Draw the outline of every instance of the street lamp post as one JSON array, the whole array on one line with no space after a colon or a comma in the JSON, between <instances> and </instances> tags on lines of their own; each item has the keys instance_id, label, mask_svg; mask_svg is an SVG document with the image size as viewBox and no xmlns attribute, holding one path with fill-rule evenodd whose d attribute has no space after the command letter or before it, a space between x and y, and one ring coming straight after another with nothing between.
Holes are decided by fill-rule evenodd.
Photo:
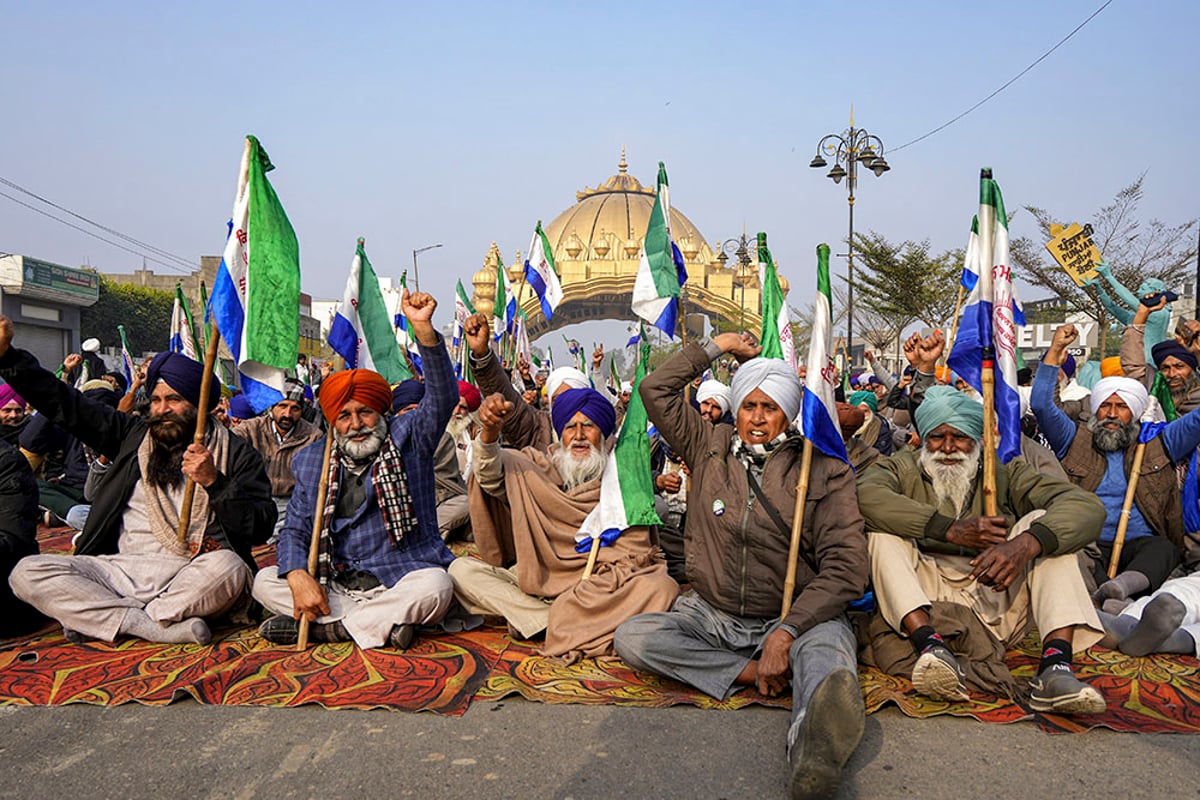
<instances>
[{"instance_id":1,"label":"street lamp post","mask_svg":"<svg viewBox=\"0 0 1200 800\"><path fill-rule=\"evenodd\" d=\"M734 284L741 288L741 316L739 327L742 332L745 328L745 302L746 270L751 262L749 246L750 242L743 231L740 237L728 239L720 243L717 248L718 252L717 258L723 268L731 255L736 255L738 262L738 274Z\"/></svg>"},{"instance_id":2,"label":"street lamp post","mask_svg":"<svg viewBox=\"0 0 1200 800\"><path fill-rule=\"evenodd\" d=\"M853 216L858 169L860 163L878 177L891 169L884 157L884 147L881 140L864 129L855 127L852 112L849 128L840 134L827 134L818 143L815 156L809 166L813 168L825 168L828 164L823 153L833 161L834 165L826 176L839 184L843 178L847 179L849 214L849 239L847 261L848 294L847 299L847 334L848 350L851 360L853 351L854 253L854 231Z\"/></svg>"},{"instance_id":3,"label":"street lamp post","mask_svg":"<svg viewBox=\"0 0 1200 800\"><path fill-rule=\"evenodd\" d=\"M417 259L419 254L435 248L439 248L444 246L440 243L412 250L413 252L413 264L414 280L416 291L420 291L419 282L418 264Z\"/></svg>"}]
</instances>

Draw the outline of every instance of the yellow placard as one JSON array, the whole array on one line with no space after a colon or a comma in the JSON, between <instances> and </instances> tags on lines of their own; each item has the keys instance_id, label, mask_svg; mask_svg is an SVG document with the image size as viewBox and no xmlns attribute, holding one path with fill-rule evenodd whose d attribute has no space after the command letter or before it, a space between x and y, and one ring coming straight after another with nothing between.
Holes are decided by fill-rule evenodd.
<instances>
[{"instance_id":1,"label":"yellow placard","mask_svg":"<svg viewBox=\"0 0 1200 800\"><path fill-rule=\"evenodd\" d=\"M1051 240L1044 245L1057 262L1078 286L1083 286L1097 275L1096 265L1102 260L1102 256L1092 239L1093 229L1090 223L1081 226L1078 222L1068 226L1054 225L1050 226Z\"/></svg>"}]
</instances>

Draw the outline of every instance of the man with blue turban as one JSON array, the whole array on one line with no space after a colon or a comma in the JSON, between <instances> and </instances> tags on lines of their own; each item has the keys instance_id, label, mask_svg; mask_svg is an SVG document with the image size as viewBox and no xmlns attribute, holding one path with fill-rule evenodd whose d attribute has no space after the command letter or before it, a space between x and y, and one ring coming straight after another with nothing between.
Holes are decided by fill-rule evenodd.
<instances>
[{"instance_id":1,"label":"man with blue turban","mask_svg":"<svg viewBox=\"0 0 1200 800\"><path fill-rule=\"evenodd\" d=\"M1036 711L1064 714L1100 714L1107 707L1101 693L1073 676L1071 655L1098 642L1104 636L1074 554L1096 538L1105 515L1097 497L1067 482L1044 475L1019 459L995 467L996 516L985 515L983 476L980 467L985 420L981 404L947 385L929 388L914 417L923 442L919 451L905 451L873 464L858 480L859 503L867 525L874 590L883 622L913 645L912 660L898 662L891 670L901 675L911 667L911 680L919 693L944 702L967 701L966 686L992 693L1012 680L1007 674L993 673L974 660L968 674L954 654L990 658L991 648L971 648L969 636L945 640L934 626L935 603L967 608L997 644L1014 646L1034 623L1044 639L1041 663L1031 684L1030 705Z\"/></svg>"},{"instance_id":2,"label":"man with blue turban","mask_svg":"<svg viewBox=\"0 0 1200 800\"><path fill-rule=\"evenodd\" d=\"M780 359L756 358L762 350L740 334L726 333L703 345L692 342L649 375L639 387L648 415L662 437L693 471L684 534L686 575L691 587L668 611L637 616L617 629L617 654L634 668L679 680L722 700L742 686L755 686L764 694L777 695L792 683L792 714L787 736L791 797L827 797L835 795L842 769L859 742L866 722L857 676L855 639L845 614L848 603L860 597L867 585L868 561L862 520L854 497L854 476L848 464L815 451L813 455L794 594L781 621L780 616L803 443L793 424L800 412L804 388L794 370ZM726 353L742 362L730 385L732 423L713 424L683 398L684 388Z\"/></svg>"},{"instance_id":3,"label":"man with blue turban","mask_svg":"<svg viewBox=\"0 0 1200 800\"><path fill-rule=\"evenodd\" d=\"M212 411L220 393L213 391L203 409L198 406L204 368L194 360L164 351L149 363L145 384L150 400L148 417L131 416L85 396L41 367L31 353L12 347L12 323L0 316L0 374L45 416L112 463L92 496L91 509L73 555L37 555L21 560L9 580L16 595L61 623L69 639L89 637L111 642L121 634L158 642L207 642L211 637L209 623L247 601L254 562L250 547L266 541L277 518L263 461L253 447L214 420L207 427L204 444L193 443L198 415ZM196 484L190 522L182 539L178 533L186 477Z\"/></svg>"},{"instance_id":4,"label":"man with blue turban","mask_svg":"<svg viewBox=\"0 0 1200 800\"><path fill-rule=\"evenodd\" d=\"M545 635L542 654L572 659L612 654L613 633L620 623L637 614L668 609L678 593L678 584L670 577L660 551L653 545L649 527L635 526L618 533L615 539L602 538L594 570L586 582L581 580L591 547L580 546L578 534L585 520L600 501L602 480L616 423L616 413L610 401L592 388L567 388L555 397L550 418L560 442L547 448L501 449L499 441L506 417L514 411L514 403L498 392L485 398L478 412L482 428L474 446L473 480L492 502L481 512L476 505L481 498L472 495L472 527L481 558L459 557L449 568L459 600L469 612L505 617L511 632L526 639Z\"/></svg>"}]
</instances>

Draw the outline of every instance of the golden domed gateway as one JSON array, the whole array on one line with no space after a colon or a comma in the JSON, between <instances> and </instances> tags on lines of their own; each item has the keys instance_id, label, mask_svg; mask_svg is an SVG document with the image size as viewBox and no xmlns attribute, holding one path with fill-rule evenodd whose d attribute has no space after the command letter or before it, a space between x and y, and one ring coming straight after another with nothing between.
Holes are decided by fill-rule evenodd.
<instances>
[{"instance_id":1,"label":"golden domed gateway","mask_svg":"<svg viewBox=\"0 0 1200 800\"><path fill-rule=\"evenodd\" d=\"M587 187L576 193L577 202L543 227L562 283L564 298L549 322L543 316L535 292L526 284L522 290L523 257L519 251L505 267L530 322L530 335L534 338L572 323L606 319L634 321L630 301L639 263L640 252L656 193L629 174L624 149L616 173L594 189ZM680 210L671 206L671 233L683 256L689 277L683 300L691 332L698 327L697 313L736 327L744 317L746 330L759 330L760 289L756 253L751 252L751 261L744 269L713 250L696 227ZM473 304L480 313L492 314L499 249L493 241L482 267L473 277Z\"/></svg>"}]
</instances>

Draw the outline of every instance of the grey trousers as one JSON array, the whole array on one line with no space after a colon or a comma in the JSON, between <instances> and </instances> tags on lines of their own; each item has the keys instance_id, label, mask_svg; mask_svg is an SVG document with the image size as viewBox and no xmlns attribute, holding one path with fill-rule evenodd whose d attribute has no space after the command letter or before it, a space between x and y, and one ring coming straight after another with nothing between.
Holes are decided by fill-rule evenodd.
<instances>
[{"instance_id":1,"label":"grey trousers","mask_svg":"<svg viewBox=\"0 0 1200 800\"><path fill-rule=\"evenodd\" d=\"M467 494L451 497L438 504L436 508L439 530L444 541L450 533L468 523L470 518L468 499Z\"/></svg>"},{"instance_id":2,"label":"grey trousers","mask_svg":"<svg viewBox=\"0 0 1200 800\"><path fill-rule=\"evenodd\" d=\"M115 640L128 609L143 609L150 618L161 624L172 624L191 617L212 618L229 611L247 593L251 580L249 566L231 550L216 550L188 559L167 554L82 556L44 555L30 556L20 561L10 576L10 585L17 596L67 628L89 637L111 642Z\"/></svg>"},{"instance_id":3,"label":"grey trousers","mask_svg":"<svg viewBox=\"0 0 1200 800\"><path fill-rule=\"evenodd\" d=\"M692 590L677 599L671 611L637 615L619 626L615 634L614 646L620 658L637 669L672 678L692 686L717 699L725 699L733 692L735 679L759 650L764 639L778 624L778 618L761 619L735 616L714 608ZM857 672L856 639L844 614L817 625L795 638L789 652L792 674L792 714L788 737L789 750L793 743L813 692L828 675L841 669Z\"/></svg>"},{"instance_id":4,"label":"grey trousers","mask_svg":"<svg viewBox=\"0 0 1200 800\"><path fill-rule=\"evenodd\" d=\"M352 590L331 581L326 591L331 613L315 620L322 623L340 620L355 642L363 649L377 648L385 644L394 625L409 623L421 625L438 623L446 614L454 597L453 583L444 569L430 567L409 572L390 588L381 586L366 591ZM272 566L260 570L254 578L253 597L275 615L293 616L293 597L286 579L278 577L278 567Z\"/></svg>"}]
</instances>

